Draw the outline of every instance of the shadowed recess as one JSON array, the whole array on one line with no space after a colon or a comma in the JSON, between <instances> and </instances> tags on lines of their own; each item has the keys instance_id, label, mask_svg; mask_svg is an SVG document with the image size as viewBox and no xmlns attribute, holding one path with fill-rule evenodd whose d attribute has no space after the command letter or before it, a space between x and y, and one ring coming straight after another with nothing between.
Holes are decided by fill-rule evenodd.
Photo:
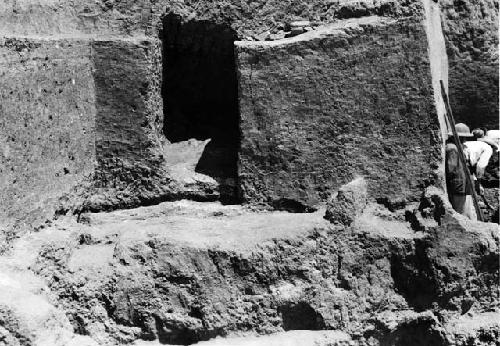
<instances>
[{"instance_id":1,"label":"shadowed recess","mask_svg":"<svg viewBox=\"0 0 500 346\"><path fill-rule=\"evenodd\" d=\"M285 331L292 330L321 330L325 328L323 317L316 311L306 302L300 302L296 303L288 303L280 306L278 310L281 314L283 322L283 328Z\"/></svg>"},{"instance_id":2,"label":"shadowed recess","mask_svg":"<svg viewBox=\"0 0 500 346\"><path fill-rule=\"evenodd\" d=\"M196 171L210 176L216 179L220 185L221 200L228 202L236 202L237 157L240 140L238 102L238 92L235 61L234 44L236 33L228 26L202 20L183 23L180 17L174 14L168 14L163 21L163 69L164 133L171 142L179 142L194 138L200 140L211 139L204 151L196 167Z\"/></svg>"}]
</instances>

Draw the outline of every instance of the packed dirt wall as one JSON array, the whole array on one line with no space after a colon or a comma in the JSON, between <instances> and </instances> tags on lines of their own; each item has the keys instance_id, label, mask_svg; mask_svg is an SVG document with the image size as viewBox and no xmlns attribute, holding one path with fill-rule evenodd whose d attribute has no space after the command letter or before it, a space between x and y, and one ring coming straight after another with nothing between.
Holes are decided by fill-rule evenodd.
<instances>
[{"instance_id":1,"label":"packed dirt wall","mask_svg":"<svg viewBox=\"0 0 500 346\"><path fill-rule=\"evenodd\" d=\"M236 168L234 147L238 145L238 130L228 129L235 134L233 139L213 140L205 150L197 143L188 147L165 149L162 127L169 138L170 124L164 125L164 118L176 119L170 101L164 103L160 89L168 90L169 80L162 82L162 70L170 61L157 48L172 30L165 32L164 16L169 13L178 16L182 22L189 21L199 26L216 24L233 31L233 39L246 41L283 39L289 20L302 18L310 21L311 28L341 19L364 17L374 15L389 18L412 18L420 6L411 1L343 1L326 3L322 1L303 2L230 2L120 1L5 1L0 6L0 32L8 39L3 48L21 64L30 59L39 76L54 74L54 83L91 83L75 92L89 92L88 97L79 97L81 105L67 105L62 94L59 109L78 117L68 123L76 129L90 127L70 140L68 146L85 146L81 160L73 160L75 153L59 153L60 158L47 157L43 162L60 161L60 167L43 168L43 164L29 164L23 157L23 151L36 152L36 147L46 147L45 141L30 135L24 148L23 140L19 140L20 149L16 156L20 162L5 162L6 171L29 165L28 170L47 169L52 171L37 176L55 177L51 184L26 182L5 178L4 199L15 195L17 200L30 200L30 205L40 203L39 212L22 217L28 220L42 219L56 209L67 210L80 203L83 209L110 209L117 205L122 207L184 197L209 200L220 199L235 202L245 198ZM450 63L450 97L457 119L466 121L472 126L495 127L497 119L496 34L497 10L493 3L485 1L459 3L442 2L443 26ZM63 81L37 60L37 40L41 39L48 52L43 58L56 60L58 42L65 39L76 42L68 48L86 60L87 68L95 68L96 73ZM221 162L218 168L208 164L176 165L169 163L162 165L166 158L178 162L175 153L184 150L187 154L202 150L206 162ZM79 190L80 201L68 201L57 207L53 199L75 189ZM126 146L133 146L136 140L149 154L141 156L142 164L128 154L134 155ZM133 112L142 113L145 118L128 127L119 117ZM123 64L102 75L99 71L115 64L109 54L123 59ZM14 91L7 87L5 91L8 104L23 111L23 105L17 106L10 93ZM207 128L233 121L228 117L206 123ZM24 125L31 129L47 115L42 114ZM216 72L216 79L224 78L230 86L230 72ZM33 185L51 187L38 193L28 193ZM137 93L127 89L126 74L137 87ZM210 130L206 136L194 134L201 141L219 135ZM27 46L16 52L9 44L9 40ZM117 137L124 134L135 136L128 144ZM221 110L220 101L203 99L198 102L212 103ZM346 171L340 180L345 183L353 174ZM42 194L53 202L35 201ZM118 79L122 85L110 86L109 81ZM322 201L331 191L319 192ZM4 150L4 156L13 151L15 146ZM134 71L139 71L136 82L132 80ZM6 128L17 123L5 120ZM74 97L69 87L66 99ZM46 112L57 105L46 104ZM93 170L93 159L101 167ZM21 203L9 209L23 209ZM80 43L87 53L78 52ZM54 156L59 150L50 150L45 148ZM237 109L231 116L238 120ZM213 111L203 117L215 117ZM331 178L318 179L332 183ZM194 123L205 122L195 117ZM25 118L34 117L26 111ZM312 179L307 175L298 180ZM142 182L137 182L137 176L142 176ZM88 194L89 186L95 190ZM108 96L109 87L114 88ZM139 52L144 45L144 54ZM117 149L116 142L123 146ZM121 154L127 159L118 159ZM192 40L186 36L184 42Z\"/></svg>"},{"instance_id":2,"label":"packed dirt wall","mask_svg":"<svg viewBox=\"0 0 500 346\"><path fill-rule=\"evenodd\" d=\"M440 186L441 140L440 124L444 124L443 104L439 93L435 93L440 80L446 81L446 59L442 59L444 52L444 39L425 27L432 25L433 20L422 23L422 17L433 16L430 5L424 15L424 7L410 19L392 20L386 17L370 16L357 19L341 20L303 35L278 41L260 42L237 42L237 51L240 86L240 113L242 134L240 160L240 178L243 197L250 201L262 200L277 206L291 200L313 207L328 198L335 189L359 176L367 178L370 198L391 204L406 203L420 198L422 189L432 185ZM439 25L439 13L435 11L436 18Z\"/></svg>"},{"instance_id":3,"label":"packed dirt wall","mask_svg":"<svg viewBox=\"0 0 500 346\"><path fill-rule=\"evenodd\" d=\"M129 207L182 198L258 204L279 208L288 200L312 210L325 201L336 188L354 178L355 173L371 176L391 175L391 155L406 155L414 149L423 151L412 159L417 167L419 179L401 166L393 172L403 180L388 178L397 185L413 191L398 197L401 201L418 199L418 190L441 182L437 174L440 164L440 133L443 123L439 115L443 108L436 86L440 78L446 80L445 66L426 54L427 47L434 47L433 35L427 35L425 29L430 23L418 23L419 30L413 37L420 45L412 52L418 59L406 61L403 57L383 55L385 50L414 49L408 45L398 47L395 38L384 43L385 37L397 35L389 30L372 46L374 53L379 42L381 59L365 62L389 66L395 62L420 81L404 93L392 92L410 78L396 74L385 87L369 81L387 78L372 71L352 77L351 86L366 84L374 86L360 109L325 104L325 120L343 113L352 113L352 121L362 118L384 120L376 124L366 124L366 139L374 144L389 137L400 136L402 140L398 153L383 149L383 144L366 147L366 158L377 157L386 163L386 173L378 172L361 160L350 168L345 165L360 155L331 157L325 163L345 168L336 170L329 166L323 173L307 162L289 169L302 175L296 183L310 187L298 189L300 195L288 196L290 189L277 194L264 187L258 194L247 193L247 168L263 160L278 166L280 161L246 153L247 139L267 145L245 125L237 106L243 107L247 91L236 84L236 75L244 76L237 66L224 70L219 66L229 66L226 59L236 59L230 40L247 39L279 20L286 21L299 10L312 19L312 29L325 22L339 18L377 16L398 21L403 35L412 20L421 21L424 17L424 6L418 2L338 3L329 16L317 17L321 4L310 4L307 11L296 3L287 11L281 12L283 4L232 5L207 7L209 3L143 2L118 2L16 1L4 3L0 9L3 35L7 38L3 49L13 57L3 69L14 78L26 78L32 71L24 71L26 63L53 84L68 83L67 95L59 94L69 128L66 132L68 146L86 148L87 156L73 162L74 153L59 149L51 137L34 141L30 129L38 127L37 122L51 123L46 119L54 106L46 101L31 112L23 107L32 101L13 98L8 82L3 87L7 104L12 104L5 119L5 128L18 130L20 118L34 118L25 124L28 130L20 133L30 140L14 142L4 141L5 152L16 151L17 163L2 158L6 170L35 171L39 165L48 172L35 175L39 181L11 184L14 178L5 179L2 198L7 200L16 195L15 202L1 211L9 225L44 219L52 214ZM68 49L68 64L86 64L87 76L62 80L49 68L56 63L62 46ZM321 89L334 85L341 76L321 81L321 69L333 68L318 61L305 63L318 63L318 74L312 78L317 95L304 95L304 111L319 107L328 94L321 96ZM198 70L175 65L175 55L203 55L202 61L216 61ZM218 99L208 86L194 91L189 85L205 85L212 80L225 80L227 100ZM332 131L353 138L360 135L345 119L338 118ZM184 78L190 82L180 89L206 96L182 103L181 96L170 96ZM89 84L89 96L76 105L71 104L79 89L76 81ZM314 138L316 134L308 134L307 122L299 121L295 132L284 136ZM334 98L359 99L358 94L331 89ZM377 106L388 99L393 105L390 114L378 115ZM276 12L258 23L250 14L272 9ZM40 148L50 156L38 155L34 162L23 159L25 153L36 152ZM424 119L420 125L404 119L408 112ZM310 161L324 161L320 152L311 149ZM229 40L214 51L213 37ZM27 47L17 49L7 42L19 40ZM169 73L168 65L185 72L182 76ZM292 150L306 149L305 143L290 143ZM168 13L179 17L179 23L168 24ZM182 126L199 130L179 136ZM269 136L279 135L281 129L269 127ZM24 114L9 123L15 109ZM285 173L277 181L296 180ZM374 199L398 198L376 193ZM279 86L294 93L293 84ZM354 49L350 56L352 63L358 58ZM410 143L402 138L412 138L423 143ZM296 160L289 154L283 163ZM67 132L78 132L78 137L68 136ZM62 167L54 167L53 161L60 161ZM52 188L42 180L52 180ZM41 44L47 52L42 58ZM57 126L45 132L59 131ZM86 106L90 111L80 112Z\"/></svg>"},{"instance_id":4,"label":"packed dirt wall","mask_svg":"<svg viewBox=\"0 0 500 346\"><path fill-rule=\"evenodd\" d=\"M409 13L410 1L327 1L316 0L304 2L294 1L253 1L249 3L242 1L169 1L165 0L119 1L22 0L7 0L0 5L0 31L15 34L60 34L139 35L156 36L159 18L166 12L174 12L186 18L208 20L228 24L237 31L239 39L263 39L284 30L288 21L295 18L307 19L317 23L328 23L334 20L372 15L404 16ZM498 3L492 0L475 0L461 1L441 0L443 27L447 41L451 82L450 96L457 118L476 126L482 125L497 128L498 100Z\"/></svg>"},{"instance_id":5,"label":"packed dirt wall","mask_svg":"<svg viewBox=\"0 0 500 346\"><path fill-rule=\"evenodd\" d=\"M1 123L2 137L0 141L1 183L2 207L0 211L1 224L5 224L14 219L28 225L42 216L53 214L58 200L70 187L81 183L82 177L93 173L95 157L95 93L91 60L88 53L90 48L89 43L78 40L50 40L15 38L2 38L0 69L3 83L0 88L1 105Z\"/></svg>"}]
</instances>

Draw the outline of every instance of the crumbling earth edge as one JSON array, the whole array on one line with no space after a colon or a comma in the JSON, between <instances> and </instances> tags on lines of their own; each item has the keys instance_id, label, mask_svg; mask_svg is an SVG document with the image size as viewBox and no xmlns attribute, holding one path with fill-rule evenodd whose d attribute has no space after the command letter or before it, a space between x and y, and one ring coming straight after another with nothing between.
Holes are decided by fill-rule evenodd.
<instances>
[{"instance_id":1,"label":"crumbling earth edge","mask_svg":"<svg viewBox=\"0 0 500 346\"><path fill-rule=\"evenodd\" d=\"M60 219L37 233L23 236L15 242L12 251L2 256L2 282L0 290L10 292L8 282L25 279L26 274L41 282L19 289L52 305L54 311L42 325L57 317L67 322L54 323L50 335L62 335L53 345L69 345L75 337L85 337L88 344L113 345L127 344L139 340L156 340L163 344L189 344L219 336L230 336L241 332L263 334L304 329L313 330L338 330L349 334L351 345L494 345L498 337L498 267L498 230L496 225L469 221L453 212L440 194L429 193L420 203L390 210L386 206L368 203L350 226L328 222L322 218L324 210L313 214L253 213L241 207L181 201L132 210L82 215L78 224L74 219ZM12 309L6 301L0 301L1 345L41 345L41 332L29 312ZM164 224L169 224L170 232L164 232Z\"/></svg>"}]
</instances>

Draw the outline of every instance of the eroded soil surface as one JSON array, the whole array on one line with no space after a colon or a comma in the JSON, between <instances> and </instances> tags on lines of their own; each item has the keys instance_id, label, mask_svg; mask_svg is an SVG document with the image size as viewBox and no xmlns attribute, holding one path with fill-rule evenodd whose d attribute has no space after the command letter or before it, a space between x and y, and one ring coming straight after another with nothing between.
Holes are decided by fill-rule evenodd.
<instances>
[{"instance_id":1,"label":"eroded soil surface","mask_svg":"<svg viewBox=\"0 0 500 346\"><path fill-rule=\"evenodd\" d=\"M0 345L118 345L133 343L137 345L171 344L230 345L333 345L424 345L467 344L493 345L498 335L498 261L498 230L494 224L472 223L433 202L440 200L433 196L422 203L391 211L380 204L369 204L349 227L331 223L323 218L324 209L314 213L260 212L243 207L187 201L170 202L148 207L104 213L89 213L53 221L37 232L25 235L14 241L12 248L1 257L0 304ZM264 338L254 335L287 332ZM296 330L318 330L318 332L300 332Z\"/></svg>"}]
</instances>

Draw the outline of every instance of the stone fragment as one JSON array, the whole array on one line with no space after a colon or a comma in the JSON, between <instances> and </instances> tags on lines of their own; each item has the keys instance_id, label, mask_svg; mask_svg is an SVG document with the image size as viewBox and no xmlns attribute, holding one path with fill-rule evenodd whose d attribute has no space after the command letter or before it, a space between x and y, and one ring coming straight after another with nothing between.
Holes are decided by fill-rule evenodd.
<instances>
[{"instance_id":1,"label":"stone fragment","mask_svg":"<svg viewBox=\"0 0 500 346\"><path fill-rule=\"evenodd\" d=\"M333 223L339 223L348 226L362 213L367 203L368 194L367 191L367 182L362 178L358 178L341 187L332 197L328 202L325 218Z\"/></svg>"},{"instance_id":2,"label":"stone fragment","mask_svg":"<svg viewBox=\"0 0 500 346\"><path fill-rule=\"evenodd\" d=\"M305 32L310 31L312 30L310 21L306 20L302 20L300 21L294 21L289 24L290 31L289 32L286 37L291 37L299 35Z\"/></svg>"},{"instance_id":3,"label":"stone fragment","mask_svg":"<svg viewBox=\"0 0 500 346\"><path fill-rule=\"evenodd\" d=\"M272 34L268 36L268 40L269 40L273 41L278 40L285 38L285 32L283 31L279 31L278 33Z\"/></svg>"},{"instance_id":4,"label":"stone fragment","mask_svg":"<svg viewBox=\"0 0 500 346\"><path fill-rule=\"evenodd\" d=\"M311 26L311 22L308 20L296 20L286 24L285 27L286 32L285 37L291 37L299 35L307 31L308 31L312 30Z\"/></svg>"},{"instance_id":5,"label":"stone fragment","mask_svg":"<svg viewBox=\"0 0 500 346\"><path fill-rule=\"evenodd\" d=\"M285 25L285 29L288 31L299 28L303 28L311 25L311 23L309 20L305 20L301 19L302 20L294 20L289 22Z\"/></svg>"},{"instance_id":6,"label":"stone fragment","mask_svg":"<svg viewBox=\"0 0 500 346\"><path fill-rule=\"evenodd\" d=\"M305 32L305 29L302 27L293 27L286 35L285 37L291 37L299 35Z\"/></svg>"},{"instance_id":7,"label":"stone fragment","mask_svg":"<svg viewBox=\"0 0 500 346\"><path fill-rule=\"evenodd\" d=\"M259 41L263 41L268 40L270 35L271 35L271 33L270 31L266 31L264 32L259 34L255 36L255 39Z\"/></svg>"},{"instance_id":8,"label":"stone fragment","mask_svg":"<svg viewBox=\"0 0 500 346\"><path fill-rule=\"evenodd\" d=\"M292 28L297 27L306 27L311 25L310 21L308 20L302 20L298 21L294 21L290 23L290 27Z\"/></svg>"}]
</instances>

